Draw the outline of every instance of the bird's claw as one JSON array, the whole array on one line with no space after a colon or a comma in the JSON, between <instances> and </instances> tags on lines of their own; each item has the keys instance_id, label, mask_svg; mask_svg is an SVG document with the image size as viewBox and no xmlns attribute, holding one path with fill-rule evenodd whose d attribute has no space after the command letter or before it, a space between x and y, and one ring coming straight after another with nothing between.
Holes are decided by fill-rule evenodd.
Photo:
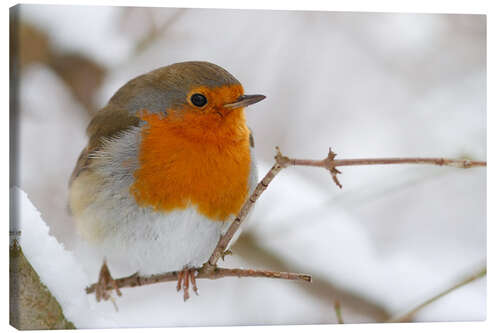
<instances>
[{"instance_id":1,"label":"bird's claw","mask_svg":"<svg viewBox=\"0 0 500 333\"><path fill-rule=\"evenodd\" d=\"M196 281L196 275L195 277L197 270L195 269L190 269L186 268L179 272L177 285L176 290L180 291L182 287L184 293L183 298L185 302L190 297L189 292L189 286L191 282L192 288L192 289L196 295L199 295L197 286Z\"/></svg>"},{"instance_id":2,"label":"bird's claw","mask_svg":"<svg viewBox=\"0 0 500 333\"><path fill-rule=\"evenodd\" d=\"M116 280L113 279L111 275L108 267L106 261L104 261L100 271L95 291L96 297L97 302L100 302L101 299L106 300L112 298L111 293L108 289L109 284L115 291L118 296L123 296L117 284Z\"/></svg>"}]
</instances>

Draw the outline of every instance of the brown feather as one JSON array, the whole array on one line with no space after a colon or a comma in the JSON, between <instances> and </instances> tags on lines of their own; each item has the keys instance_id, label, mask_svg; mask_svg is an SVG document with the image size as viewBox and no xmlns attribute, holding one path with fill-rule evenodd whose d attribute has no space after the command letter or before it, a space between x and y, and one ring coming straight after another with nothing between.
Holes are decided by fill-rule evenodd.
<instances>
[{"instance_id":1,"label":"brown feather","mask_svg":"<svg viewBox=\"0 0 500 333\"><path fill-rule=\"evenodd\" d=\"M118 134L135 126L139 126L140 118L130 115L129 115L127 111L115 108L111 105L109 105L95 114L87 128L87 134L89 138L89 143L82 151L70 178L69 185L70 187L74 180L80 173L88 168L90 161L89 155L96 152L102 147L103 139L110 138L117 136Z\"/></svg>"}]
</instances>

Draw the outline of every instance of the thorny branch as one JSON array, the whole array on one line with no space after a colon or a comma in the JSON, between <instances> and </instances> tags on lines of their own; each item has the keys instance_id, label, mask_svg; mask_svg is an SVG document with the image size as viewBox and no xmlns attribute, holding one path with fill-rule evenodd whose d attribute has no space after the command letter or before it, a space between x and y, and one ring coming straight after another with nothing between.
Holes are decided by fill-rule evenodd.
<instances>
[{"instance_id":1,"label":"thorny branch","mask_svg":"<svg viewBox=\"0 0 500 333\"><path fill-rule=\"evenodd\" d=\"M306 274L245 269L233 269L216 267L217 261L223 256L228 245L256 202L278 173L283 169L289 166L307 166L320 167L329 171L335 183L339 188L343 188L336 175L342 173L336 168L341 166L393 164L428 164L442 166L451 166L461 168L466 168L486 166L486 162L478 161L437 158L389 158L367 159L335 159L336 155L330 148L327 157L321 160L295 159L282 155L278 147L276 147L277 153L275 157L275 163L259 183L253 192L244 204L225 234L220 239L210 258L198 271L197 279L217 279L225 277L260 277L307 281L311 282L311 276ZM176 271L148 276L140 276L136 273L130 276L114 280L118 288L131 287L178 280L180 272ZM97 284L93 284L85 289L88 294L95 292ZM110 290L115 288L115 284L108 283L105 289Z\"/></svg>"},{"instance_id":2,"label":"thorny branch","mask_svg":"<svg viewBox=\"0 0 500 333\"><path fill-rule=\"evenodd\" d=\"M341 173L336 167L343 166L365 165L386 164L430 164L442 166L451 166L461 168L468 168L482 166L486 166L486 162L478 161L463 160L436 158L391 158L369 159L335 159L336 155L330 148L327 157L321 160L299 159L293 159L282 155L278 147L276 147L277 153L275 157L276 162L257 186L253 193L245 203L232 224L227 231L221 238L208 262L208 265L215 266L218 260L221 256L232 238L242 223L257 200L277 174L283 169L289 166L311 166L324 168L329 171L335 184L340 188L343 187L336 176Z\"/></svg>"},{"instance_id":3,"label":"thorny branch","mask_svg":"<svg viewBox=\"0 0 500 333\"><path fill-rule=\"evenodd\" d=\"M200 271L196 278L197 279L218 279L226 277L261 277L281 279L292 280L301 280L311 282L311 275L282 272L277 272L262 270L238 269L220 268L218 267L212 271L206 272ZM159 274L148 276L141 276L136 273L129 276L117 279L114 280L118 288L129 287L134 287L164 282L177 281L181 272L172 272ZM86 288L86 292L89 294L95 292L96 288L96 283ZM107 289L112 289L111 287Z\"/></svg>"}]
</instances>

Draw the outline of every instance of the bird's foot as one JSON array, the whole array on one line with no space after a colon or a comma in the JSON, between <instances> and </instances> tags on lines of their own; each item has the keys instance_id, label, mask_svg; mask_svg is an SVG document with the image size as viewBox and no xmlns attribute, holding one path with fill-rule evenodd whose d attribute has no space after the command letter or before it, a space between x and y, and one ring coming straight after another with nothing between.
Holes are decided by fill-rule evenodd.
<instances>
[{"instance_id":1,"label":"bird's foot","mask_svg":"<svg viewBox=\"0 0 500 333\"><path fill-rule=\"evenodd\" d=\"M180 291L182 287L184 293L183 298L185 302L190 297L189 292L189 287L190 283L192 284L192 288L196 295L198 295L198 289L196 283L196 276L197 269L189 268L184 268L183 270L179 272L178 277L177 287L177 291Z\"/></svg>"},{"instance_id":2,"label":"bird's foot","mask_svg":"<svg viewBox=\"0 0 500 333\"><path fill-rule=\"evenodd\" d=\"M110 273L109 269L105 261L104 261L101 268L96 286L95 295L98 303L101 299L107 300L111 298L113 301L110 290L108 292L108 286L111 286L115 291L118 296L123 296L116 282L112 277Z\"/></svg>"}]
</instances>

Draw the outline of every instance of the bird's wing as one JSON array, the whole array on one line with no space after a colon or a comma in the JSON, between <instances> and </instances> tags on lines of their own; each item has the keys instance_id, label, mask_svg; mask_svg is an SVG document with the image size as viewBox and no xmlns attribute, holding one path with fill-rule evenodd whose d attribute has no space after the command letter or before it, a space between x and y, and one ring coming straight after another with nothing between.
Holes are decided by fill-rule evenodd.
<instances>
[{"instance_id":1,"label":"bird's wing","mask_svg":"<svg viewBox=\"0 0 500 333\"><path fill-rule=\"evenodd\" d=\"M102 146L105 139L110 139L133 127L139 126L140 119L124 110L107 107L96 113L87 127L87 134L89 138L88 144L82 151L70 178L69 185L70 187L74 180L80 173L88 168L90 159L90 155L98 151Z\"/></svg>"}]
</instances>

